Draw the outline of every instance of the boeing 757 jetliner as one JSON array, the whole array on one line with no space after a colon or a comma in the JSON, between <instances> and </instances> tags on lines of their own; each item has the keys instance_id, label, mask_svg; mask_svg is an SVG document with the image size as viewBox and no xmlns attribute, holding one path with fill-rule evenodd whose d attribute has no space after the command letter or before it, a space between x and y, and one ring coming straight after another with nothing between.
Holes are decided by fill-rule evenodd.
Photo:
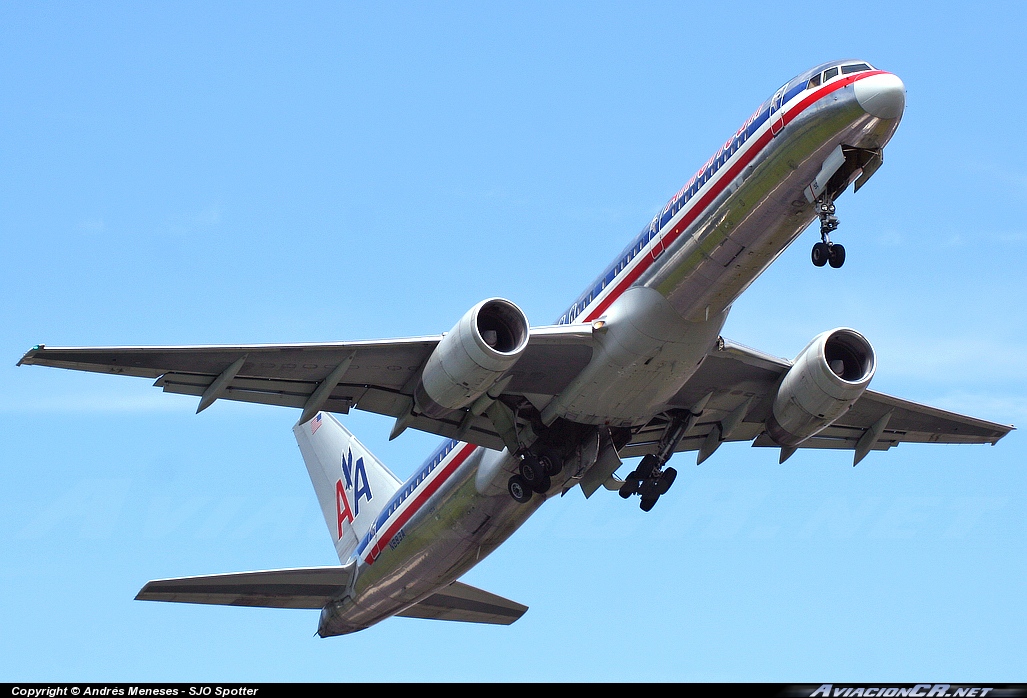
<instances>
[{"instance_id":1,"label":"boeing 757 jetliner","mask_svg":"<svg viewBox=\"0 0 1027 698\"><path fill-rule=\"evenodd\" d=\"M824 63L786 82L749 117L552 325L532 327L516 304L496 297L476 303L447 334L406 339L276 345L66 348L33 347L20 363L152 378L166 392L200 396L198 412L223 398L301 409L294 431L339 558L340 566L236 573L151 581L138 593L138 599L249 606L321 609L320 636L350 634L394 615L503 624L519 619L527 607L456 581L461 575L499 546L549 498L579 486L587 498L605 488L649 511L675 482L676 470L666 464L675 452L696 451L698 463L707 460L728 440L779 449L782 463L800 448L850 449L854 462L904 442L997 443L1012 427L954 414L868 390L877 362L871 343L855 329L835 328L818 335L790 362L728 341L719 334L734 300L812 223L819 221L820 239L812 248L813 265L842 267L846 250L830 238L838 226L834 202L850 185L858 192L875 173L904 112L905 92L901 79L859 60ZM395 418L392 439L409 427L437 434L446 439L405 483L391 473L333 416L363 409ZM622 480L616 473L624 458L643 458Z\"/></svg>"}]
</instances>

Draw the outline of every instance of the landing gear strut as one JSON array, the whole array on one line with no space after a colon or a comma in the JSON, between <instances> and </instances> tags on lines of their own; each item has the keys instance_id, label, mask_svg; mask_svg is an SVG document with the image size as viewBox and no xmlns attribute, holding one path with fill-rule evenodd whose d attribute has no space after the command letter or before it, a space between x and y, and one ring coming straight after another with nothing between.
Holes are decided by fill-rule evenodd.
<instances>
[{"instance_id":1,"label":"landing gear strut","mask_svg":"<svg viewBox=\"0 0 1027 698\"><path fill-rule=\"evenodd\" d=\"M820 230L822 241L813 246L811 257L813 263L817 268L829 263L832 268L839 268L843 265L845 258L845 250L842 245L832 243L830 239L830 233L837 229L839 225L839 221L835 215L835 206L830 198L822 196L816 200L815 204L820 223Z\"/></svg>"},{"instance_id":2,"label":"landing gear strut","mask_svg":"<svg viewBox=\"0 0 1027 698\"><path fill-rule=\"evenodd\" d=\"M678 473L673 467L663 468L681 439L694 422L696 415L690 414L684 419L677 419L672 422L662 438L656 454L646 455L635 470L630 473L619 490L620 496L626 499L637 493L641 499L640 508L647 512L653 508L660 497L670 489Z\"/></svg>"}]
</instances>

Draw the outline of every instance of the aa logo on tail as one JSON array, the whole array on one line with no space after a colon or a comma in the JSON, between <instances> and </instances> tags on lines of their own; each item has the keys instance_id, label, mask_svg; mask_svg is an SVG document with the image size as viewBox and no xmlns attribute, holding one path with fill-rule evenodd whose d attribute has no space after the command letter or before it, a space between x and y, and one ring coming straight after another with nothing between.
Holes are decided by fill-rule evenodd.
<instances>
[{"instance_id":1,"label":"aa logo on tail","mask_svg":"<svg viewBox=\"0 0 1027 698\"><path fill-rule=\"evenodd\" d=\"M363 458L359 456L354 464L351 448L342 458L342 469L343 477L336 481L336 495L338 530L338 537L343 538L343 521L349 522L351 526L354 518L359 515L359 502L361 498L369 502L372 498L372 494L366 474Z\"/></svg>"}]
</instances>

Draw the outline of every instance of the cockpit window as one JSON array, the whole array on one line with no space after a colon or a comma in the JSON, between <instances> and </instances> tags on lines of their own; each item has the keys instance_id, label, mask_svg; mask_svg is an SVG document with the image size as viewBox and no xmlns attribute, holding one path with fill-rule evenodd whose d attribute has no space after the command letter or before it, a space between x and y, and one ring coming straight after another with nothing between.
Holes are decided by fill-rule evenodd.
<instances>
[{"instance_id":1,"label":"cockpit window","mask_svg":"<svg viewBox=\"0 0 1027 698\"><path fill-rule=\"evenodd\" d=\"M824 74L824 82L826 82L834 77L838 75L839 71L840 70L836 67L827 70Z\"/></svg>"},{"instance_id":2,"label":"cockpit window","mask_svg":"<svg viewBox=\"0 0 1027 698\"><path fill-rule=\"evenodd\" d=\"M810 79L807 85L807 89L815 87L820 85L821 79L821 75L817 74Z\"/></svg>"},{"instance_id":3,"label":"cockpit window","mask_svg":"<svg viewBox=\"0 0 1027 698\"><path fill-rule=\"evenodd\" d=\"M871 70L870 66L864 63L857 64L853 64L844 66L841 69L841 73L844 75L859 72Z\"/></svg>"}]
</instances>

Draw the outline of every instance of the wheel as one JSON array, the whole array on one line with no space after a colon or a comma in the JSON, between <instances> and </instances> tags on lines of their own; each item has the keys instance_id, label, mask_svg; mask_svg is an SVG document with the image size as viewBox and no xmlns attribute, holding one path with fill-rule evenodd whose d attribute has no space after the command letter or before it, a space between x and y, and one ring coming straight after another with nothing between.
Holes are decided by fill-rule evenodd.
<instances>
[{"instance_id":1,"label":"wheel","mask_svg":"<svg viewBox=\"0 0 1027 698\"><path fill-rule=\"evenodd\" d=\"M635 471L639 479L646 479L650 477L653 471L659 467L660 462L655 455L650 454L643 457Z\"/></svg>"},{"instance_id":2,"label":"wheel","mask_svg":"<svg viewBox=\"0 0 1027 698\"><path fill-rule=\"evenodd\" d=\"M672 485L676 477L677 473L676 469L670 467L665 470L658 483L658 490L661 495L666 493Z\"/></svg>"},{"instance_id":3,"label":"wheel","mask_svg":"<svg viewBox=\"0 0 1027 698\"><path fill-rule=\"evenodd\" d=\"M829 254L829 248L824 242L818 242L812 247L811 257L813 264L818 267L823 267L828 262Z\"/></svg>"},{"instance_id":4,"label":"wheel","mask_svg":"<svg viewBox=\"0 0 1027 698\"><path fill-rule=\"evenodd\" d=\"M519 503L525 503L529 501L534 493L520 475L512 475L508 482L508 490L513 499Z\"/></svg>"},{"instance_id":5,"label":"wheel","mask_svg":"<svg viewBox=\"0 0 1027 698\"><path fill-rule=\"evenodd\" d=\"M550 476L544 473L542 477L537 483L531 486L533 490L541 494L545 494L551 488L552 484Z\"/></svg>"},{"instance_id":6,"label":"wheel","mask_svg":"<svg viewBox=\"0 0 1027 698\"><path fill-rule=\"evenodd\" d=\"M841 268L845 260L845 250L843 246L839 244L834 244L829 249L828 260L832 268Z\"/></svg>"},{"instance_id":7,"label":"wheel","mask_svg":"<svg viewBox=\"0 0 1027 698\"><path fill-rule=\"evenodd\" d=\"M522 458L519 470L520 475L524 482L532 489L537 490L537 486L543 478L547 478L544 468L537 458L532 453L525 453Z\"/></svg>"},{"instance_id":8,"label":"wheel","mask_svg":"<svg viewBox=\"0 0 1027 698\"><path fill-rule=\"evenodd\" d=\"M544 471L552 477L560 473L563 467L563 460L557 452L551 449L544 449L538 455L538 461L542 466Z\"/></svg>"},{"instance_id":9,"label":"wheel","mask_svg":"<svg viewBox=\"0 0 1027 698\"><path fill-rule=\"evenodd\" d=\"M648 478L641 482L638 488L638 494L643 500L648 499L654 499L660 496L660 479Z\"/></svg>"},{"instance_id":10,"label":"wheel","mask_svg":"<svg viewBox=\"0 0 1027 698\"><path fill-rule=\"evenodd\" d=\"M654 507L659 497L655 497L649 498L642 498L640 504L640 508L644 511L648 512Z\"/></svg>"}]
</instances>

